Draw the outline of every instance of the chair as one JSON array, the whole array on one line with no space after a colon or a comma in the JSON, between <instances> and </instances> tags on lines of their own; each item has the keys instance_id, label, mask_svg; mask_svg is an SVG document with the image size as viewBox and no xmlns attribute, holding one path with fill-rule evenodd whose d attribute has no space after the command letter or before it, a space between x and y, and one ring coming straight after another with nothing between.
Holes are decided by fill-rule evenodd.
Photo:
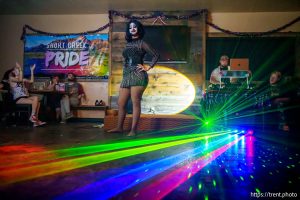
<instances>
[{"instance_id":1,"label":"chair","mask_svg":"<svg viewBox=\"0 0 300 200\"><path fill-rule=\"evenodd\" d=\"M10 92L6 92L8 93L2 93L2 97L4 105L4 113L8 116L6 117L14 118L14 122L13 123L17 124L21 119L21 114L24 113L26 114L27 124L29 125L32 123L27 119L30 117L31 113L31 104L16 104L13 100L12 96ZM6 124L8 124L7 121Z\"/></svg>"},{"instance_id":2,"label":"chair","mask_svg":"<svg viewBox=\"0 0 300 200\"><path fill-rule=\"evenodd\" d=\"M21 115L23 113L27 114L26 115L27 124L29 125L32 123L28 120L31 115L31 108L32 110L31 104L15 104L15 107L14 112L16 116L16 119L20 120L21 118L22 120Z\"/></svg>"}]
</instances>

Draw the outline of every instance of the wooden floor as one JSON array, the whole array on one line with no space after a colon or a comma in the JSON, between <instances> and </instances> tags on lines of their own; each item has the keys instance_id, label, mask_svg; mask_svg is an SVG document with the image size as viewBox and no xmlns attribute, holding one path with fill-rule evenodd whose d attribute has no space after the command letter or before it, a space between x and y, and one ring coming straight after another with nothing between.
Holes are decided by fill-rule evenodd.
<instances>
[{"instance_id":1,"label":"wooden floor","mask_svg":"<svg viewBox=\"0 0 300 200\"><path fill-rule=\"evenodd\" d=\"M256 191L293 192L299 191L300 179L300 160L299 141L290 139L285 136L276 137L277 133L271 130L267 133L254 132L251 136L226 135L218 137L205 139L200 137L195 142L186 142L197 137L190 138L191 135L185 131L168 131L158 134L151 131L140 131L136 137L125 137L126 133L120 134L106 134L103 129L98 127L99 123L76 122L69 122L65 124L52 123L36 128L25 126L0 126L0 188L1 200L17 200L21 199L36 200L52 199L59 200L120 199L124 200L141 199L187 200L200 199L228 199L232 200L251 199L250 195ZM176 116L155 116L155 119L171 119ZM167 195L161 198L160 194ZM262 134L265 139L261 139ZM272 136L272 140L267 138ZM295 143L292 148L291 143Z\"/></svg>"},{"instance_id":2,"label":"wooden floor","mask_svg":"<svg viewBox=\"0 0 300 200\"><path fill-rule=\"evenodd\" d=\"M173 115L160 115L146 114L142 114L138 125L138 130L143 131L147 131L165 129L169 129L186 126L194 126L200 122L192 116L190 115L179 114ZM106 115L104 119L104 130L108 130L116 127L117 126L118 116L116 115ZM124 123L124 127L123 127L126 131L130 130L132 119L132 115L127 115Z\"/></svg>"}]
</instances>

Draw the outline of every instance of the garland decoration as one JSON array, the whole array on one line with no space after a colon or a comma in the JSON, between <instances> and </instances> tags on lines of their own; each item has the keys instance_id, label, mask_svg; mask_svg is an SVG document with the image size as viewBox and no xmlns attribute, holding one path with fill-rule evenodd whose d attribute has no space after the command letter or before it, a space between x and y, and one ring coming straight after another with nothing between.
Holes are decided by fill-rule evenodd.
<instances>
[{"instance_id":1,"label":"garland decoration","mask_svg":"<svg viewBox=\"0 0 300 200\"><path fill-rule=\"evenodd\" d=\"M220 31L224 33L226 33L232 35L238 36L251 37L259 37L273 34L279 32L283 30L300 21L300 16L289 22L288 23L281 26L272 30L271 30L264 32L247 33L243 32L236 32L232 31L222 28L215 24L211 22L207 21L206 22L207 25L211 26L211 27Z\"/></svg>"},{"instance_id":2,"label":"garland decoration","mask_svg":"<svg viewBox=\"0 0 300 200\"><path fill-rule=\"evenodd\" d=\"M128 20L134 19L138 20L153 19L157 20L158 19L166 19L187 20L199 16L205 16L206 24L211 27L224 33L237 36L248 37L259 37L273 34L281 31L300 21L300 16L293 20L277 28L264 32L247 33L243 32L237 32L228 30L221 27L207 20L207 16L208 10L206 9L201 9L194 12L188 15L174 15L164 14L164 12L158 11L153 12L153 14L149 15L143 15L139 16L129 15L118 11L112 10L109 11L109 23L102 26L95 30L88 31L76 33L54 33L42 31L34 28L28 25L24 25L22 35L20 40L24 40L28 30L34 33L52 36L56 36L79 35L83 35L97 33L102 31L110 27L113 23L112 16L118 16L124 18Z\"/></svg>"},{"instance_id":3,"label":"garland decoration","mask_svg":"<svg viewBox=\"0 0 300 200\"><path fill-rule=\"evenodd\" d=\"M95 30L88 31L76 33L54 33L42 31L34 28L28 25L24 25L23 27L23 31L21 36L21 40L24 40L25 38L26 33L27 35L27 30L29 30L34 33L39 34L51 36L60 36L77 35L84 35L97 33L102 31L106 29L110 26L110 23L108 23L104 25Z\"/></svg>"}]
</instances>

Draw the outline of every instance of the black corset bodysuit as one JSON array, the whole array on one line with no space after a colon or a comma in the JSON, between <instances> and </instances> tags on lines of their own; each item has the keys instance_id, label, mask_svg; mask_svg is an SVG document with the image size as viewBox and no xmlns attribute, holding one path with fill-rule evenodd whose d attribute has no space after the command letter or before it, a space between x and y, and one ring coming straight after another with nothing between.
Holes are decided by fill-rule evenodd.
<instances>
[{"instance_id":1,"label":"black corset bodysuit","mask_svg":"<svg viewBox=\"0 0 300 200\"><path fill-rule=\"evenodd\" d=\"M143 64L143 60L146 53L150 54L152 56L152 60L150 64L149 63L150 67L154 67L154 66L158 60L159 56L157 52L153 49L145 42L143 40L137 39L127 43L125 48L123 52L124 61L123 72L123 78L120 87L123 88L128 88L132 86L144 86L146 87L148 83L148 76L147 72L143 71L140 72L137 70L138 64Z\"/></svg>"}]
</instances>

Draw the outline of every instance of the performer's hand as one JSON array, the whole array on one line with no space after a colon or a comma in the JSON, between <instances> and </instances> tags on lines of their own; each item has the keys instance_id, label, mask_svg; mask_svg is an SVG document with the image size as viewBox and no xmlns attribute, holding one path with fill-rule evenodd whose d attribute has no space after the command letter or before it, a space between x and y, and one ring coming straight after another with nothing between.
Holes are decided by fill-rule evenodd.
<instances>
[{"instance_id":1,"label":"performer's hand","mask_svg":"<svg viewBox=\"0 0 300 200\"><path fill-rule=\"evenodd\" d=\"M139 72L144 71L148 71L152 68L148 65L144 65L138 64L138 70Z\"/></svg>"},{"instance_id":2,"label":"performer's hand","mask_svg":"<svg viewBox=\"0 0 300 200\"><path fill-rule=\"evenodd\" d=\"M36 66L34 63L30 68L31 71L35 71L34 70Z\"/></svg>"}]
</instances>

